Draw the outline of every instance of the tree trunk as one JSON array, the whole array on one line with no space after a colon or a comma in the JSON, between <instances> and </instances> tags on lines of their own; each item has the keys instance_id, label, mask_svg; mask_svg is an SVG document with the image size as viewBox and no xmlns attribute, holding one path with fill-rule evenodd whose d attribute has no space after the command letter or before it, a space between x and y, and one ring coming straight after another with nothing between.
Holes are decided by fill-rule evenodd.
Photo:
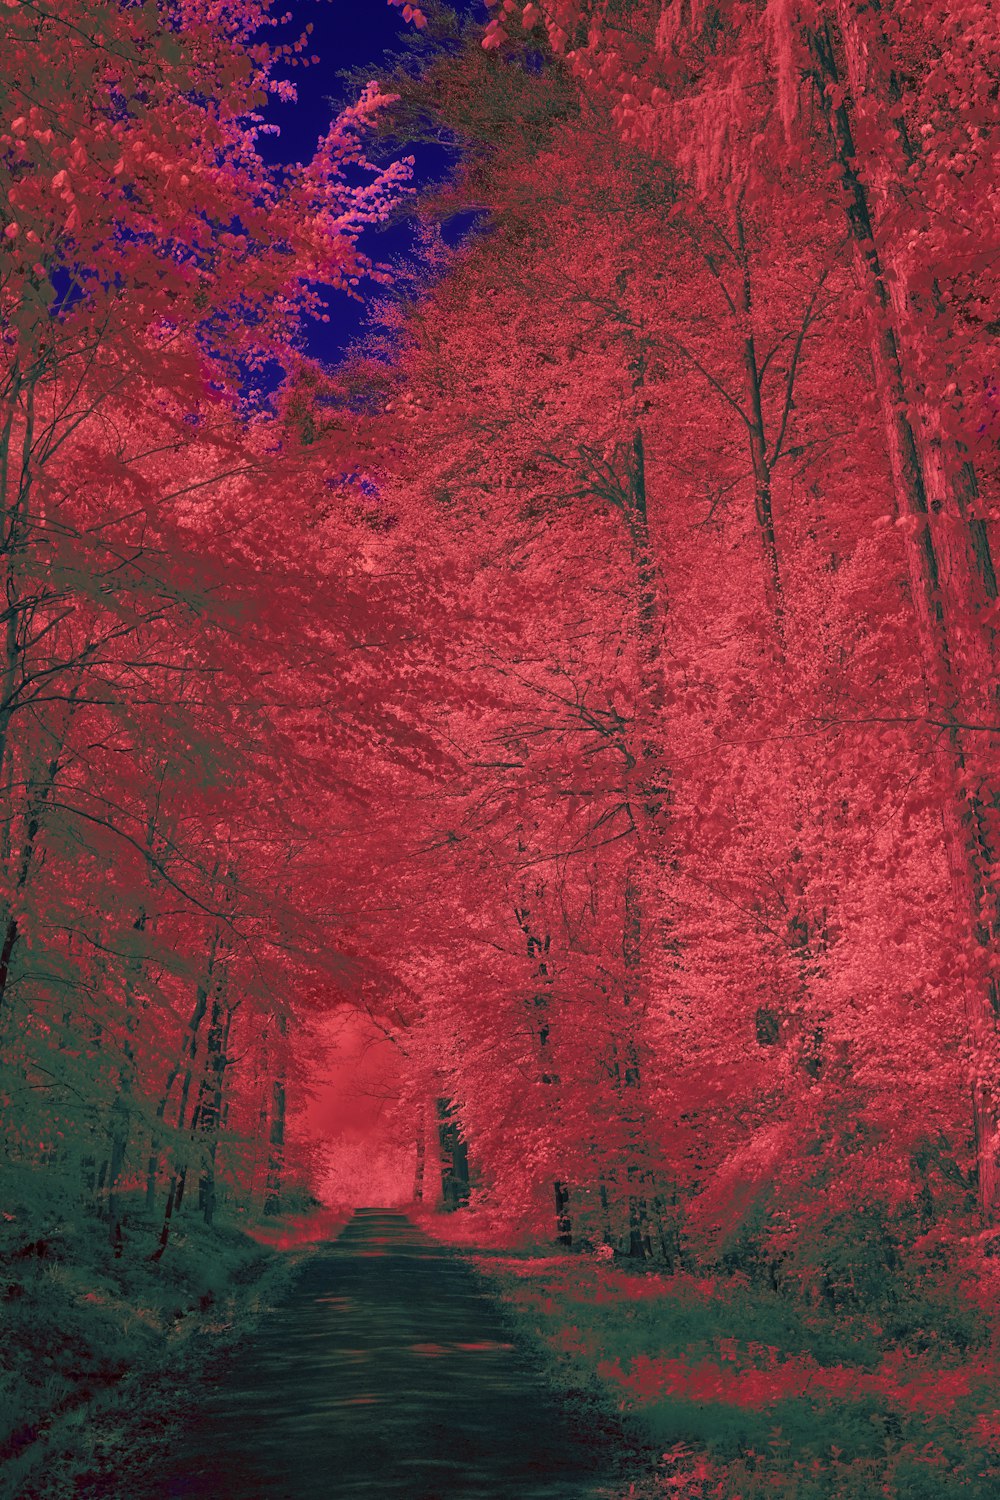
<instances>
[{"instance_id":1,"label":"tree trunk","mask_svg":"<svg viewBox=\"0 0 1000 1500\"><path fill-rule=\"evenodd\" d=\"M70 692L65 724L59 735L55 752L50 759L40 784L36 784L28 805L24 841L14 883L14 891L16 898L25 890L30 874L41 824L42 811L54 788L61 766L61 756L72 718L78 706L76 700L79 683ZM15 914L9 913L3 928L3 940L0 946L0 1016L5 1006L11 965L20 934Z\"/></svg>"},{"instance_id":2,"label":"tree trunk","mask_svg":"<svg viewBox=\"0 0 1000 1500\"><path fill-rule=\"evenodd\" d=\"M197 988L195 1004L179 1056L168 1077L157 1108L157 1120L163 1122L174 1083L184 1070L176 1120L176 1131L179 1139L185 1128L186 1113L201 1026L208 1008L209 986L215 966L221 934L216 926L210 943L205 979ZM186 1157L182 1156L175 1163L171 1178L157 1259L167 1247L173 1214L181 1208L186 1184ZM160 1140L154 1137L147 1166L146 1203L148 1213L155 1207L156 1183L160 1156Z\"/></svg>"},{"instance_id":3,"label":"tree trunk","mask_svg":"<svg viewBox=\"0 0 1000 1500\"><path fill-rule=\"evenodd\" d=\"M272 1081L267 1178L263 1211L266 1216L274 1216L280 1212L285 1163L286 1101L284 1042L287 1032L287 1019L280 1011L275 1018L279 1041L274 1060L276 1071Z\"/></svg>"},{"instance_id":4,"label":"tree trunk","mask_svg":"<svg viewBox=\"0 0 1000 1500\"><path fill-rule=\"evenodd\" d=\"M558 1179L553 1182L553 1189L556 1229L556 1242L565 1248L571 1248L573 1243L573 1224L571 1211L569 1189Z\"/></svg>"},{"instance_id":5,"label":"tree trunk","mask_svg":"<svg viewBox=\"0 0 1000 1500\"><path fill-rule=\"evenodd\" d=\"M138 975L138 965L130 963L125 982L125 1026L123 1040L123 1064L119 1072L119 1088L112 1107L107 1191L109 1235L118 1258L123 1248L123 1234L120 1205L117 1189L126 1158L132 1119L131 1103L135 1084L135 1065L134 1042L137 1021L135 1007L135 986ZM133 930L138 933L144 931L147 919L145 910L140 911L133 924Z\"/></svg>"},{"instance_id":6,"label":"tree trunk","mask_svg":"<svg viewBox=\"0 0 1000 1500\"><path fill-rule=\"evenodd\" d=\"M154 1261L160 1260L165 1252L169 1241L174 1211L177 1204L177 1199L179 1178L177 1172L172 1176L157 1246L149 1258ZM180 1178L181 1186L184 1178Z\"/></svg>"},{"instance_id":7,"label":"tree trunk","mask_svg":"<svg viewBox=\"0 0 1000 1500\"><path fill-rule=\"evenodd\" d=\"M817 87L842 181L859 283L871 292L875 310L871 326L870 349L878 389L897 513L910 523L904 532L911 593L931 719L948 729L950 753L943 807L948 865L959 919L969 924L976 953L963 988L963 1008L973 1058L972 1107L977 1153L979 1200L984 1219L992 1223L1000 1207L1000 1166L998 1162L998 1100L991 1079L996 1045L996 992L989 965L994 953L998 907L995 877L998 793L984 753L990 746L975 742L961 727L995 710L987 641L969 623L973 601L969 589L983 582L982 537L949 524L959 503L942 482L944 471L937 455L931 461L909 414L921 405L908 377L905 338L905 285L890 292L867 186L861 177L850 111L831 29L825 26L810 33Z\"/></svg>"},{"instance_id":8,"label":"tree trunk","mask_svg":"<svg viewBox=\"0 0 1000 1500\"><path fill-rule=\"evenodd\" d=\"M282 1079L274 1078L272 1085L271 1120L269 1136L268 1168L264 1209L265 1215L274 1216L280 1212L284 1167L286 1097L285 1085Z\"/></svg>"},{"instance_id":9,"label":"tree trunk","mask_svg":"<svg viewBox=\"0 0 1000 1500\"><path fill-rule=\"evenodd\" d=\"M648 1125L642 1093L642 1064L638 1036L647 992L653 924L643 917L643 891L648 892L647 907L655 906L665 924L665 883L673 864L669 843L671 780L662 745L662 718L666 697L663 662L663 640L667 611L665 587L649 536L646 450L642 428L635 428L630 461L627 517L637 584L637 626L641 682L636 711L638 730L625 750L627 772L635 773L629 801L639 845L626 866L623 895L623 1030L613 1063L626 1139L625 1183L629 1254L648 1259L653 1253L646 1226L652 1217L647 1193L653 1181L648 1167Z\"/></svg>"},{"instance_id":10,"label":"tree trunk","mask_svg":"<svg viewBox=\"0 0 1000 1500\"><path fill-rule=\"evenodd\" d=\"M531 912L525 892L520 906L515 908L516 919L525 937L528 958L533 967L533 978L536 988L530 1002L532 1033L535 1038L540 1079L543 1085L558 1088L560 1078L552 1069L549 1056L551 1035L550 992L552 977L549 964L550 933L542 935L532 930ZM572 1245L573 1231L569 1187L557 1177L553 1182L553 1193L556 1237L557 1243L568 1248ZM541 904L544 888L538 886L533 897ZM558 1094L553 1107L558 1109Z\"/></svg>"},{"instance_id":11,"label":"tree trunk","mask_svg":"<svg viewBox=\"0 0 1000 1500\"><path fill-rule=\"evenodd\" d=\"M415 1149L416 1150L413 1195L414 1202L423 1202L426 1155L426 1124L422 1110L416 1136Z\"/></svg>"},{"instance_id":12,"label":"tree trunk","mask_svg":"<svg viewBox=\"0 0 1000 1500\"><path fill-rule=\"evenodd\" d=\"M208 1034L205 1075L203 1081L198 1127L207 1140L204 1151L202 1171L199 1183L199 1203L206 1225L212 1225L216 1204L216 1162L224 1103L228 1048L233 1012L230 1006L224 1006L221 982L217 987L212 1019Z\"/></svg>"},{"instance_id":13,"label":"tree trunk","mask_svg":"<svg viewBox=\"0 0 1000 1500\"><path fill-rule=\"evenodd\" d=\"M956 604L978 608L997 596L997 580L985 521L970 515L969 506L979 495L975 472L962 445L944 431L940 410L928 397L920 379L912 379L910 393L918 420L915 429L928 495L931 526L940 558L957 585ZM893 309L899 346L908 372L916 368L914 344L929 333L933 343L935 322L948 316L935 283L918 297L913 293L907 266L891 233L880 232L910 197L909 171L921 156L901 119L897 120L899 161L893 162L883 133L880 150L868 152L859 173L870 196L869 218L879 238L879 254L886 270L885 289ZM880 0L847 4L838 0L839 28L845 62L844 77L849 89L848 116L867 100L900 100L902 88L888 60ZM987 671L991 691L995 688L992 651L983 652L984 634L977 630L971 643L974 664ZM944 381L960 373L952 361L945 359ZM829 54L837 65L833 36L828 32Z\"/></svg>"},{"instance_id":14,"label":"tree trunk","mask_svg":"<svg viewBox=\"0 0 1000 1500\"><path fill-rule=\"evenodd\" d=\"M764 412L761 376L753 325L753 301L750 262L746 239L742 200L738 199L735 208L736 244L738 249L740 282L738 307L742 326L742 359L749 412L749 443L754 485L755 513L764 562L765 597L778 639L779 648L784 654L784 603L773 511L773 485Z\"/></svg>"},{"instance_id":15,"label":"tree trunk","mask_svg":"<svg viewBox=\"0 0 1000 1500\"><path fill-rule=\"evenodd\" d=\"M453 1211L468 1202L470 1191L469 1167L467 1146L451 1100L437 1099L437 1114L442 1184L442 1203L445 1211Z\"/></svg>"},{"instance_id":16,"label":"tree trunk","mask_svg":"<svg viewBox=\"0 0 1000 1500\"><path fill-rule=\"evenodd\" d=\"M614 1237L614 1232L611 1217L609 1198L606 1180L602 1174L599 1181L599 1199L601 1211L601 1223L603 1242L610 1245Z\"/></svg>"},{"instance_id":17,"label":"tree trunk","mask_svg":"<svg viewBox=\"0 0 1000 1500\"><path fill-rule=\"evenodd\" d=\"M641 1022L638 987L642 984L643 935L638 878L638 861L632 859L626 872L624 898L623 952L624 978L623 998L624 1020L620 1045L614 1060L614 1075L620 1102L621 1119L625 1128L626 1180L626 1204L629 1254L640 1259L651 1258L652 1250L647 1227L652 1212L646 1195L651 1178L647 1163L648 1120L641 1093L643 1072L638 1038Z\"/></svg>"},{"instance_id":18,"label":"tree trunk","mask_svg":"<svg viewBox=\"0 0 1000 1500\"><path fill-rule=\"evenodd\" d=\"M4 434L3 492L0 499L5 511L4 532L0 546L4 569L2 596L6 614L3 663L0 672L0 781L5 770L10 746L10 728L15 706L17 674L25 650L20 634L23 618L23 610L18 558L22 551L22 529L25 523L33 482L32 456L35 438L36 406L36 386L42 372L39 364L36 376L28 380L16 376L17 396L11 403ZM14 485L14 501L8 505L9 453L17 400L25 392L20 462Z\"/></svg>"}]
</instances>

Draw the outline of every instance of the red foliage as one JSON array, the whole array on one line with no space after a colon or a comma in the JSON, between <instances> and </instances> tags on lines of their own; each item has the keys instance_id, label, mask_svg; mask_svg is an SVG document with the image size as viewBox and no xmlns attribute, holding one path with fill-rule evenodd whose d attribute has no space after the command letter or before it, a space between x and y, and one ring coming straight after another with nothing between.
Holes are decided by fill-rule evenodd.
<instances>
[{"instance_id":1,"label":"red foliage","mask_svg":"<svg viewBox=\"0 0 1000 1500\"><path fill-rule=\"evenodd\" d=\"M987 6L882 5L508 4L474 47L451 47L393 94L373 87L335 121L309 162L277 172L257 154L262 109L288 59L258 40L267 8L242 3L135 6L7 6L0 172L5 623L0 704L4 1118L15 1162L81 1164L118 1234L123 1192L141 1188L166 1238L190 1169L209 1217L221 1184L277 1206L285 1167L287 1092L318 1071L328 1013L353 1005L405 1056L405 1084L389 1118L492 1221L678 1266L705 1257L857 1296L859 1265L836 1262L822 1230L885 1220L861 1242L890 1275L898 1240L942 1230L942 1261L998 1209L996 571L996 405L988 337L997 322L995 215L989 98L997 59ZM362 142L399 103L410 122L433 96L436 128L465 141L466 167L424 205L421 272L335 376L300 356L301 325L327 293L385 279L358 244L406 190L409 164L374 165ZM449 251L433 220L459 207L484 212L490 228ZM240 381L271 361L285 372L272 407L248 412Z\"/></svg>"}]
</instances>

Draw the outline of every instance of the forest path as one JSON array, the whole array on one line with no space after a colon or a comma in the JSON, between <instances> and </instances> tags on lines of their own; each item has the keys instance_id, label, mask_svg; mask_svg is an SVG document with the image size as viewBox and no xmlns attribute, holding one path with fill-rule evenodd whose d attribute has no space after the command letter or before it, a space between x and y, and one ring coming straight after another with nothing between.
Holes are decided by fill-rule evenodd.
<instances>
[{"instance_id":1,"label":"forest path","mask_svg":"<svg viewBox=\"0 0 1000 1500\"><path fill-rule=\"evenodd\" d=\"M198 1500L461 1500L581 1500L614 1495L615 1450L610 1435L584 1437L524 1351L513 1346L498 1310L460 1254L431 1240L399 1212L360 1210L348 1223L338 1240L308 1261L288 1297L219 1370L150 1495Z\"/></svg>"}]
</instances>

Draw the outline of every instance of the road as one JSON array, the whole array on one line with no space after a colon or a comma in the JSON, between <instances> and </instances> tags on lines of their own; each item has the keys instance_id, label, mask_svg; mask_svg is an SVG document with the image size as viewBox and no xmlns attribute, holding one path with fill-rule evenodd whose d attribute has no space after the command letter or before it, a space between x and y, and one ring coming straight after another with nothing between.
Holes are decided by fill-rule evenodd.
<instances>
[{"instance_id":1,"label":"road","mask_svg":"<svg viewBox=\"0 0 1000 1500\"><path fill-rule=\"evenodd\" d=\"M339 1239L307 1262L289 1297L218 1372L147 1500L371 1500L583 1500L622 1493L614 1481L615 1447L607 1434L582 1432L545 1383L527 1352L518 1348L472 1268L458 1253L431 1240L400 1213L362 1209L348 1222Z\"/></svg>"}]
</instances>

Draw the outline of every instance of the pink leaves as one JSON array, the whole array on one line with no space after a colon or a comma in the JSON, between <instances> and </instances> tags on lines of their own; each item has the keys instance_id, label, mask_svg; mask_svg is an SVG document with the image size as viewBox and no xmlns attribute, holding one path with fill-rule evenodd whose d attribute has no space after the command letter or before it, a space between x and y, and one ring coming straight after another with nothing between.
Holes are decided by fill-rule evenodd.
<instances>
[{"instance_id":1,"label":"pink leaves","mask_svg":"<svg viewBox=\"0 0 1000 1500\"><path fill-rule=\"evenodd\" d=\"M398 8L401 7L404 20L412 24L419 29L424 29L427 25L427 18L420 8L411 4L408 0L386 0L389 4Z\"/></svg>"},{"instance_id":2,"label":"pink leaves","mask_svg":"<svg viewBox=\"0 0 1000 1500\"><path fill-rule=\"evenodd\" d=\"M85 46L73 30L43 21L44 38L31 40L29 22L15 18L5 57L34 101L9 122L8 192L17 196L15 220L43 257L61 254L60 237L73 236L79 294L62 311L77 320L140 316L149 328L163 328L163 317L196 329L199 307L213 326L213 342L255 366L270 358L294 360L298 319L320 311L317 281L354 290L370 268L356 244L367 227L384 219L409 177L407 163L370 170L371 182L359 182L355 167L367 171L360 139L384 104L370 92L330 128L311 167L287 175L270 171L257 156L250 130L265 89L282 86L276 64L299 55L249 44L258 7L240 4L223 42L218 6L183 0L176 43L156 32L149 10L99 2L87 15L119 41L123 67L108 75L101 46ZM22 326L39 308L11 283L6 294L18 305L6 315ZM246 234L241 243L210 228L239 221ZM133 77L135 57L155 60L148 78ZM142 99L141 110L122 107L133 94Z\"/></svg>"},{"instance_id":3,"label":"pink leaves","mask_svg":"<svg viewBox=\"0 0 1000 1500\"><path fill-rule=\"evenodd\" d=\"M383 222L407 190L412 173L413 158L404 158L384 168L373 167L365 158L360 141L360 131L368 122L372 109L383 106L387 100L370 98L336 122L296 184L297 194L305 212L296 225L294 243L304 253L297 269L302 280L313 279L342 287L355 285L360 277L371 269L368 261L357 249L357 242L366 227ZM372 180L361 186L348 183L347 168L354 166L370 172Z\"/></svg>"}]
</instances>

